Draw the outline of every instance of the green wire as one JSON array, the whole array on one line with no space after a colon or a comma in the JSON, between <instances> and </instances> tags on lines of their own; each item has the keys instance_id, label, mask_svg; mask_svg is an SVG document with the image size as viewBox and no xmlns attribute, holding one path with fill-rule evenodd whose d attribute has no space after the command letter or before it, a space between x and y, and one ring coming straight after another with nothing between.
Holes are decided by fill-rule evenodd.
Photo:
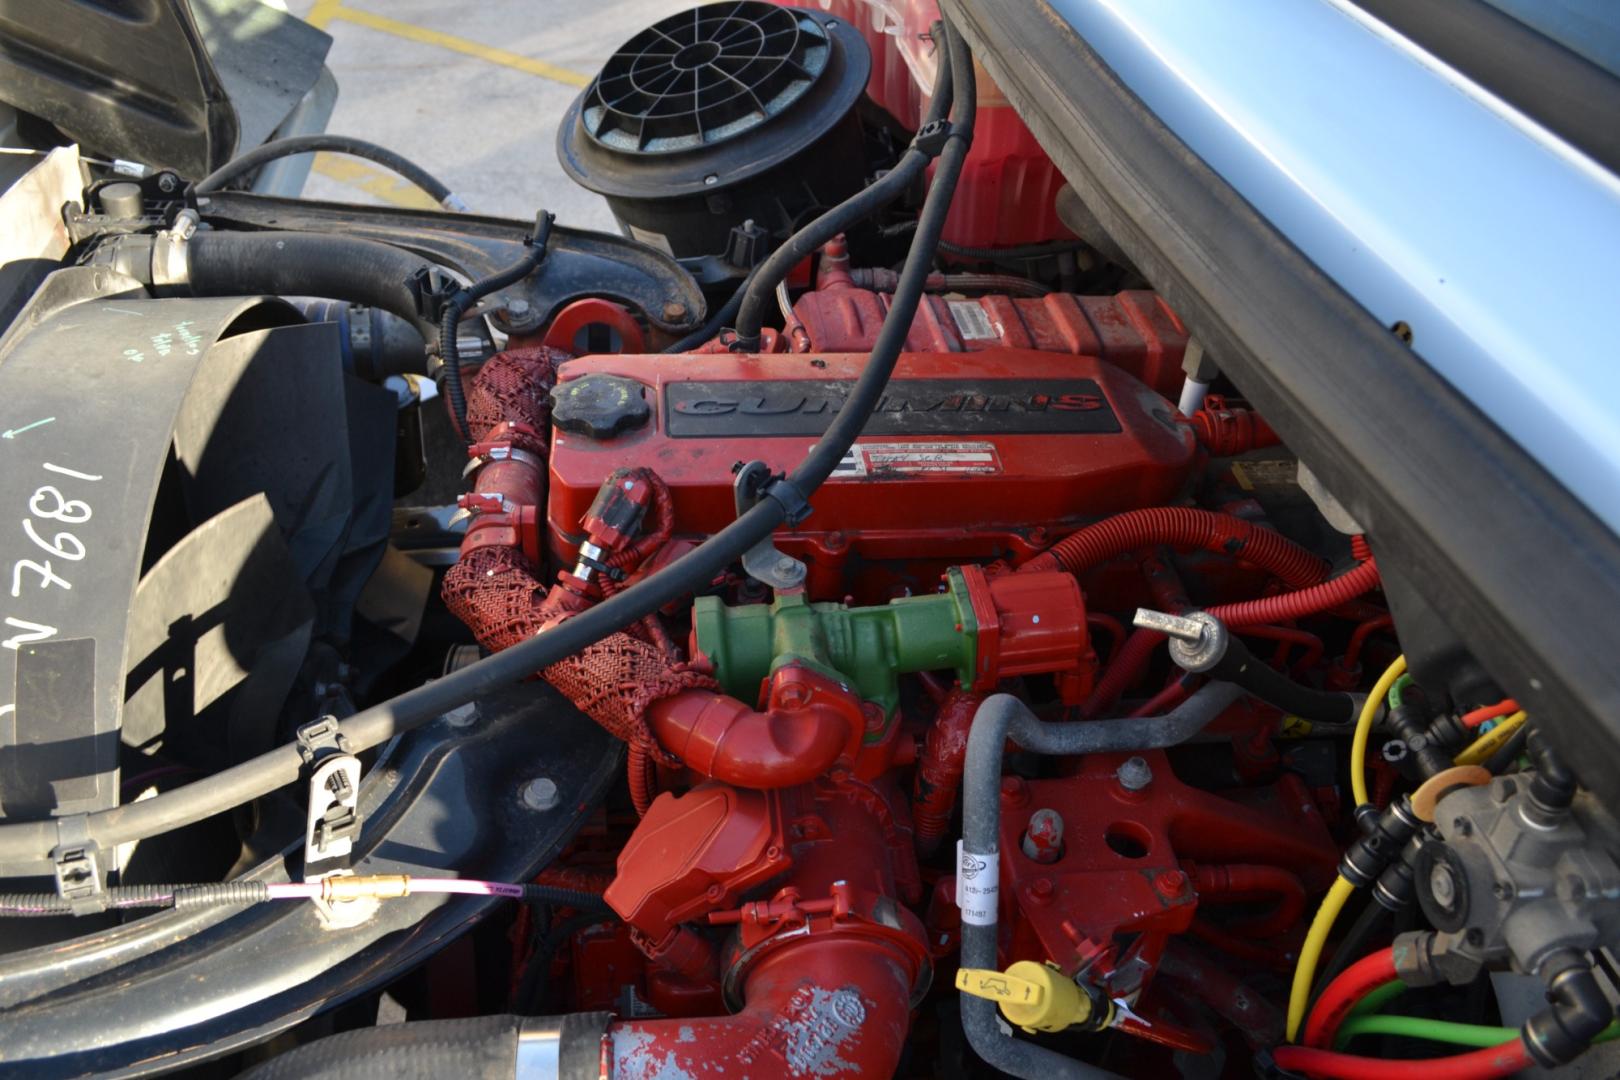
<instances>
[{"instance_id":1,"label":"green wire","mask_svg":"<svg viewBox=\"0 0 1620 1080\"><path fill-rule=\"evenodd\" d=\"M1378 1012L1384 1005L1407 989L1402 980L1396 979L1381 985L1363 997L1350 1011L1347 1018L1355 1018Z\"/></svg>"},{"instance_id":2,"label":"green wire","mask_svg":"<svg viewBox=\"0 0 1620 1080\"><path fill-rule=\"evenodd\" d=\"M1387 1035L1416 1038L1462 1046L1485 1048L1498 1046L1518 1038L1521 1033L1515 1029L1451 1022L1424 1018L1378 1015L1362 1015L1349 1017L1341 1026L1335 1039L1335 1048L1341 1050L1357 1035ZM1612 1024L1593 1041L1610 1041L1620 1036L1620 1024Z\"/></svg>"},{"instance_id":3,"label":"green wire","mask_svg":"<svg viewBox=\"0 0 1620 1080\"><path fill-rule=\"evenodd\" d=\"M1391 710L1401 707L1405 690L1413 684L1415 680L1410 674L1402 674L1391 686L1387 695L1387 703Z\"/></svg>"}]
</instances>

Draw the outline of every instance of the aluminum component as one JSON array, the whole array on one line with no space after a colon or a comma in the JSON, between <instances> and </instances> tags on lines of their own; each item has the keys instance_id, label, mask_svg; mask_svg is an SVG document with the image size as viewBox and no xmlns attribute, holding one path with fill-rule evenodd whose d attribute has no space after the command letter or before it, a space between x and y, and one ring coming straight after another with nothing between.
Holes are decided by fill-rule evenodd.
<instances>
[{"instance_id":1,"label":"aluminum component","mask_svg":"<svg viewBox=\"0 0 1620 1080\"><path fill-rule=\"evenodd\" d=\"M1419 903L1440 934L1435 949L1443 955L1456 954L1475 965L1511 959L1518 969L1534 973L1558 949L1588 950L1620 938L1620 867L1577 816L1567 810L1552 817L1529 806L1534 773L1496 778L1490 785L1455 789L1436 805L1436 824L1443 842L1424 844L1416 863L1415 881Z\"/></svg>"},{"instance_id":2,"label":"aluminum component","mask_svg":"<svg viewBox=\"0 0 1620 1080\"><path fill-rule=\"evenodd\" d=\"M1197 673L1207 672L1216 666L1226 654L1230 638L1227 628L1218 619L1204 612L1196 612L1183 616L1174 615L1147 609L1138 609L1132 621L1136 627L1162 633L1170 638L1170 652L1175 663L1186 671Z\"/></svg>"}]
</instances>

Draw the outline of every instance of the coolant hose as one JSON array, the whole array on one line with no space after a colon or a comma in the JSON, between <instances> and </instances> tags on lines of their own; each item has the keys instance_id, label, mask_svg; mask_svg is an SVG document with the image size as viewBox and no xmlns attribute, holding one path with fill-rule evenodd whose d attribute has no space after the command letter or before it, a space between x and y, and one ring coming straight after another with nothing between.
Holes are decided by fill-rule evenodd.
<instances>
[{"instance_id":1,"label":"coolant hose","mask_svg":"<svg viewBox=\"0 0 1620 1080\"><path fill-rule=\"evenodd\" d=\"M924 173L931 156L913 143L893 168L857 194L820 215L798 230L755 269L745 287L736 325L736 350L751 352L759 350L763 323L778 284L786 280L795 267L840 234L879 211L902 194ZM956 70L955 56L942 68L933 99L919 131L939 123L955 102L958 114L953 118L954 132L965 137L951 140L941 153L942 163L928 194L930 201L946 172L942 159L951 146L960 146L971 140L976 109L974 72ZM944 31L949 54L949 34L939 22L930 31L936 41ZM937 231L928 245L930 265L939 241ZM924 236L924 223L920 215L913 251ZM910 331L910 314L901 329L901 342ZM953 192L960 163L948 180ZM925 280L930 267L921 269Z\"/></svg>"},{"instance_id":2,"label":"coolant hose","mask_svg":"<svg viewBox=\"0 0 1620 1080\"><path fill-rule=\"evenodd\" d=\"M1043 723L1016 697L1000 693L987 698L973 719L963 777L963 859L973 858L999 870L1000 790L1003 751L1008 737L1028 751L1063 756L1096 752L1124 752L1163 748L1188 740L1242 696L1239 687L1211 682L1174 710L1160 717L1091 722ZM973 1048L992 1067L1026 1080L1109 1077L1113 1074L1036 1044L1001 1034L995 1002L962 994L960 1004L964 1029ZM997 903L985 903L986 916L971 922L965 911L961 933L961 967L998 968Z\"/></svg>"},{"instance_id":3,"label":"coolant hose","mask_svg":"<svg viewBox=\"0 0 1620 1080\"><path fill-rule=\"evenodd\" d=\"M431 1080L449 1076L475 1080L550 1080L554 1078L599 1076L603 1033L612 1019L608 1013L580 1013L554 1017L500 1015L400 1023L362 1028L321 1038L282 1053L241 1075L243 1080Z\"/></svg>"},{"instance_id":4,"label":"coolant hose","mask_svg":"<svg viewBox=\"0 0 1620 1080\"><path fill-rule=\"evenodd\" d=\"M363 752L472 700L520 681L685 596L708 587L715 577L786 520L786 504L775 497L765 497L725 528L664 569L537 636L431 682L364 709L339 725L353 753ZM925 202L901 282L867 364L843 408L787 482L806 498L825 481L860 433L882 395L908 333L971 139L976 100L971 57L960 37L946 25L947 52L964 100ZM103 848L144 839L206 819L270 793L298 779L303 763L295 744L287 745L150 799L87 815L84 823L89 840ZM0 825L0 862L46 860L57 845L57 822L49 820ZM301 286L284 291L306 295L310 290Z\"/></svg>"},{"instance_id":5,"label":"coolant hose","mask_svg":"<svg viewBox=\"0 0 1620 1080\"><path fill-rule=\"evenodd\" d=\"M326 234L276 231L242 232L207 230L196 232L186 244L188 288L195 296L222 296L264 294L287 296L316 296L381 308L410 322L430 345L437 341L438 328L420 313L410 282L418 272L433 265L400 247L366 239Z\"/></svg>"},{"instance_id":6,"label":"coolant hose","mask_svg":"<svg viewBox=\"0 0 1620 1080\"><path fill-rule=\"evenodd\" d=\"M325 133L282 138L263 144L234 158L196 184L192 190L193 195L207 194L221 189L228 183L271 161L300 154L327 151L358 157L383 165L414 184L446 209L460 212L467 209L466 204L443 183L426 170L398 153L368 141L348 136Z\"/></svg>"}]
</instances>

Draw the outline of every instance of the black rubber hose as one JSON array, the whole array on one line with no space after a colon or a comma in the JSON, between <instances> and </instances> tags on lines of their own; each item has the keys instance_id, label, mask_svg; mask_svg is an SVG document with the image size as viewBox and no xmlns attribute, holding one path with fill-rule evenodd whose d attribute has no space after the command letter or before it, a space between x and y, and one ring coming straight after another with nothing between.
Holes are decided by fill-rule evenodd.
<instances>
[{"instance_id":1,"label":"black rubber hose","mask_svg":"<svg viewBox=\"0 0 1620 1080\"><path fill-rule=\"evenodd\" d=\"M362 710L339 725L353 752L363 752L481 696L518 682L670 603L707 587L715 577L786 520L784 503L769 496L674 563L586 611L533 638L396 697ZM846 405L789 481L806 497L818 488L853 443L882 394L910 327L972 132L972 81L970 57L967 77L957 79L967 90L966 125L949 141L924 206L919 231L877 343ZM266 795L299 779L302 758L291 743L215 774L145 800L87 815L89 837L102 848L155 836L200 821ZM55 821L0 824L0 862L46 860L57 842ZM950 54L953 68L968 51L960 43Z\"/></svg>"},{"instance_id":2,"label":"black rubber hose","mask_svg":"<svg viewBox=\"0 0 1620 1080\"><path fill-rule=\"evenodd\" d=\"M1339 725L1353 725L1359 711L1357 698L1350 694L1333 691L1320 691L1301 685L1253 656L1246 644L1235 635L1230 635L1225 653L1207 673L1210 677L1236 684L1256 697L1288 713L1316 723Z\"/></svg>"},{"instance_id":3,"label":"black rubber hose","mask_svg":"<svg viewBox=\"0 0 1620 1080\"><path fill-rule=\"evenodd\" d=\"M757 351L761 343L761 329L777 286L806 258L820 250L827 242L869 217L899 197L922 175L932 157L913 143L889 172L854 196L828 210L797 231L756 268L745 289L736 324L736 350L747 352ZM940 81L920 131L940 123L957 98L967 96L956 91L972 88L975 78L970 70L964 79L947 64L941 71ZM953 124L967 123L966 139L970 141L976 102L964 102ZM943 24L936 21L931 32L937 41L944 32ZM944 168L937 170L933 187L938 187ZM921 238L922 222L919 216L917 237ZM938 245L937 235L930 250Z\"/></svg>"},{"instance_id":4,"label":"black rubber hose","mask_svg":"<svg viewBox=\"0 0 1620 1080\"><path fill-rule=\"evenodd\" d=\"M411 282L421 270L433 265L394 245L364 239L325 234L293 232L233 232L206 230L195 233L186 244L188 289L196 296L267 295L313 295L380 308L409 321L431 346L438 334L437 326L421 316Z\"/></svg>"},{"instance_id":5,"label":"black rubber hose","mask_svg":"<svg viewBox=\"0 0 1620 1080\"><path fill-rule=\"evenodd\" d=\"M1066 755L1108 751L1119 752L1161 748L1186 741L1228 708L1243 693L1238 687L1211 682L1174 710L1160 717L1044 724L1017 698L1003 693L989 696L975 713L970 730L963 777L963 860L999 868L1000 790L1003 751L1009 738L1025 749L1044 754ZM999 1071L1029 1080L1109 1077L1113 1074L1039 1045L1001 1034L995 1002L963 994L960 999L962 1023L969 1042L982 1059ZM973 923L965 911L961 932L961 967L992 968L999 966L995 898L988 896L983 904L989 918Z\"/></svg>"},{"instance_id":6,"label":"black rubber hose","mask_svg":"<svg viewBox=\"0 0 1620 1080\"><path fill-rule=\"evenodd\" d=\"M373 143L353 137L331 134L315 134L274 140L237 156L193 186L192 195L206 194L222 189L226 184L272 161L304 153L330 151L370 160L386 167L413 183L441 205L449 209L461 210L466 208L447 186L426 170L399 154Z\"/></svg>"},{"instance_id":7,"label":"black rubber hose","mask_svg":"<svg viewBox=\"0 0 1620 1080\"><path fill-rule=\"evenodd\" d=\"M534 233L527 242L528 248L523 256L512 265L472 284L454 294L447 302L441 316L439 327L439 342L445 390L456 432L466 442L471 441L467 423L467 407L462 377L458 338L458 330L461 319L483 297L521 281L539 267L546 257L548 241L555 219L553 213L543 212L538 216Z\"/></svg>"},{"instance_id":8,"label":"black rubber hose","mask_svg":"<svg viewBox=\"0 0 1620 1080\"><path fill-rule=\"evenodd\" d=\"M475 1080L511 1080L515 1077L573 1077L601 1075L602 1040L614 1017L609 1013L597 1012L538 1018L506 1015L410 1022L362 1028L322 1038L286 1052L241 1075L241 1080L437 1080L446 1076Z\"/></svg>"},{"instance_id":9,"label":"black rubber hose","mask_svg":"<svg viewBox=\"0 0 1620 1080\"><path fill-rule=\"evenodd\" d=\"M362 1028L318 1039L279 1055L243 1074L241 1080L373 1080L416 1077L455 1077L510 1080L518 1074L518 1051L522 1019L512 1015L494 1015L444 1020L420 1021Z\"/></svg>"},{"instance_id":10,"label":"black rubber hose","mask_svg":"<svg viewBox=\"0 0 1620 1080\"><path fill-rule=\"evenodd\" d=\"M703 325L662 350L662 354L678 354L688 352L710 341L722 331L738 313L749 284L759 269L757 265L739 284L727 301L709 317Z\"/></svg>"}]
</instances>

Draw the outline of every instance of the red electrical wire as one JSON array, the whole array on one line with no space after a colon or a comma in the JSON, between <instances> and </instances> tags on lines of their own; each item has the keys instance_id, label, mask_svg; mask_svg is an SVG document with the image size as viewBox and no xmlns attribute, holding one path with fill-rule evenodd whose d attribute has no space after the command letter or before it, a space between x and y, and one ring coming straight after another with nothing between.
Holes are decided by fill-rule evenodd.
<instances>
[{"instance_id":1,"label":"red electrical wire","mask_svg":"<svg viewBox=\"0 0 1620 1080\"><path fill-rule=\"evenodd\" d=\"M1460 719L1461 724L1467 728L1475 728L1489 720L1507 716L1520 711L1520 706L1516 700L1510 698L1496 704L1473 710L1463 715Z\"/></svg>"},{"instance_id":2,"label":"red electrical wire","mask_svg":"<svg viewBox=\"0 0 1620 1080\"><path fill-rule=\"evenodd\" d=\"M1387 947L1362 958L1344 970L1324 989L1306 1021L1301 1042L1306 1046L1330 1049L1338 1029L1343 1020L1368 993L1397 978L1393 947Z\"/></svg>"},{"instance_id":3,"label":"red electrical wire","mask_svg":"<svg viewBox=\"0 0 1620 1080\"><path fill-rule=\"evenodd\" d=\"M1531 1057L1521 1038L1501 1045L1447 1057L1416 1060L1382 1059L1356 1056L1305 1046L1279 1046L1273 1052L1273 1060L1280 1069L1326 1080L1486 1080L1514 1075L1532 1064Z\"/></svg>"}]
</instances>

